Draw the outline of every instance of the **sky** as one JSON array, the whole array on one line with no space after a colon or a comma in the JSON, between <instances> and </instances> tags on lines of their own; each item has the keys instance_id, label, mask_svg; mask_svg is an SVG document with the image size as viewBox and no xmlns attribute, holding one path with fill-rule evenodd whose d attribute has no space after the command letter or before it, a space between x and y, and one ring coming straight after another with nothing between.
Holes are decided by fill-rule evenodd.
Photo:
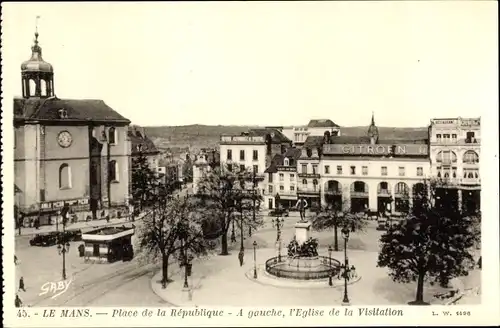
<instances>
[{"instance_id":1,"label":"sky","mask_svg":"<svg viewBox=\"0 0 500 328\"><path fill-rule=\"evenodd\" d=\"M225 125L303 125L311 119L328 118L342 126L368 125L373 111L377 125L401 127L427 126L431 118L476 117L490 111L498 112L498 46L497 3L493 1L447 1L325 2L250 2L84 3L2 3L3 97L11 104L12 97L21 95L20 63L30 58L37 16L41 16L38 22L39 40L43 50L43 58L55 67L55 93L59 98L100 99L134 123L145 126L158 125L216 124Z\"/></svg>"}]
</instances>

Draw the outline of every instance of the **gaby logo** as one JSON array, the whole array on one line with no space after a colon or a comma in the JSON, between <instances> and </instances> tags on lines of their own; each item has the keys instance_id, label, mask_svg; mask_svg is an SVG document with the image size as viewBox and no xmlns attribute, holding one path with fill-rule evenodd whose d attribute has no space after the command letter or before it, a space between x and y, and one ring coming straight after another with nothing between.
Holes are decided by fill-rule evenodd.
<instances>
[{"instance_id":1,"label":"gaby logo","mask_svg":"<svg viewBox=\"0 0 500 328\"><path fill-rule=\"evenodd\" d=\"M38 295L41 296L48 294L53 294L52 298L50 299L54 299L66 292L72 282L72 279L66 281L52 282L47 282L41 286L41 288L42 292Z\"/></svg>"}]
</instances>

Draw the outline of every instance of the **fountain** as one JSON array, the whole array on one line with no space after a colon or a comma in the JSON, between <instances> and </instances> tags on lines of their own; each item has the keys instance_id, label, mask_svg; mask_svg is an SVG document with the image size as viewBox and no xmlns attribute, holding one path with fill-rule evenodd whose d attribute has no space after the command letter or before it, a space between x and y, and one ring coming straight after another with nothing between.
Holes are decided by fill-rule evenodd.
<instances>
[{"instance_id":1,"label":"fountain","mask_svg":"<svg viewBox=\"0 0 500 328\"><path fill-rule=\"evenodd\" d=\"M302 280L312 280L325 279L337 275L340 270L341 265L338 260L324 256L319 256L317 251L318 245L317 239L310 237L311 222L305 220L302 212L301 214L301 220L295 224L295 235L293 239L288 245L287 257L273 257L267 260L265 264L265 269L268 274L280 278L284 278Z\"/></svg>"}]
</instances>

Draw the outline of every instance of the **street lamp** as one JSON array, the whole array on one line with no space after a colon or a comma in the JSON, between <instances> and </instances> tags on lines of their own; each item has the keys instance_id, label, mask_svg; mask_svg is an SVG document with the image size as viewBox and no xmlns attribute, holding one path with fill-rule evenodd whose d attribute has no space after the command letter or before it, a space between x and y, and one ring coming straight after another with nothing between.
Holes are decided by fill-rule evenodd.
<instances>
[{"instance_id":1,"label":"street lamp","mask_svg":"<svg viewBox=\"0 0 500 328\"><path fill-rule=\"evenodd\" d=\"M256 257L256 252L257 242L255 241L253 242L254 258L254 276L253 274L254 279L257 279L257 274Z\"/></svg>"},{"instance_id":2,"label":"street lamp","mask_svg":"<svg viewBox=\"0 0 500 328\"><path fill-rule=\"evenodd\" d=\"M184 260L185 261L184 266L184 284L183 288L185 289L189 288L188 281L188 276L191 276L192 263L191 263L193 258L190 254L188 257L188 250L186 246Z\"/></svg>"},{"instance_id":3,"label":"street lamp","mask_svg":"<svg viewBox=\"0 0 500 328\"><path fill-rule=\"evenodd\" d=\"M333 274L332 269L332 252L333 250L331 245L330 244L328 248L329 258L329 265L330 269L329 280L329 286L333 286L332 277Z\"/></svg>"},{"instance_id":4,"label":"street lamp","mask_svg":"<svg viewBox=\"0 0 500 328\"><path fill-rule=\"evenodd\" d=\"M277 237L276 241L280 241L281 239L281 228L282 228L284 223L284 219L279 216L282 214L278 213L276 218L272 219L273 228L274 227L276 227L277 231Z\"/></svg>"},{"instance_id":5,"label":"street lamp","mask_svg":"<svg viewBox=\"0 0 500 328\"><path fill-rule=\"evenodd\" d=\"M66 236L66 227L67 217L69 210L69 204L65 203L61 211L61 215L63 220L62 222L63 226L63 230L62 235L58 235L58 243L57 248L59 256L60 255L62 255L63 262L62 263L62 276L63 280L66 280L66 253L69 252L70 246L69 242L65 242Z\"/></svg>"},{"instance_id":6,"label":"street lamp","mask_svg":"<svg viewBox=\"0 0 500 328\"><path fill-rule=\"evenodd\" d=\"M348 295L347 284L349 271L349 267L347 253L347 244L349 237L349 228L345 227L341 229L342 236L344 239L344 263L343 267L344 273L344 292L343 305L349 305L349 300Z\"/></svg>"},{"instance_id":7,"label":"street lamp","mask_svg":"<svg viewBox=\"0 0 500 328\"><path fill-rule=\"evenodd\" d=\"M389 201L388 205L389 217L389 224L391 228L392 226L392 204L394 200L394 199L391 194L391 196L389 196L388 203Z\"/></svg>"}]
</instances>

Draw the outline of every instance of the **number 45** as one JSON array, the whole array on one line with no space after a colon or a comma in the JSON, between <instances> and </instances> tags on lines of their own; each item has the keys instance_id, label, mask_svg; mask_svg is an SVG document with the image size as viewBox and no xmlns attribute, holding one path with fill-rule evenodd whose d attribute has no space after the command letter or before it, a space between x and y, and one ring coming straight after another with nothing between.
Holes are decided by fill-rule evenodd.
<instances>
[{"instance_id":1,"label":"number 45","mask_svg":"<svg viewBox=\"0 0 500 328\"><path fill-rule=\"evenodd\" d=\"M26 310L18 310L17 317L28 317L28 314Z\"/></svg>"}]
</instances>

